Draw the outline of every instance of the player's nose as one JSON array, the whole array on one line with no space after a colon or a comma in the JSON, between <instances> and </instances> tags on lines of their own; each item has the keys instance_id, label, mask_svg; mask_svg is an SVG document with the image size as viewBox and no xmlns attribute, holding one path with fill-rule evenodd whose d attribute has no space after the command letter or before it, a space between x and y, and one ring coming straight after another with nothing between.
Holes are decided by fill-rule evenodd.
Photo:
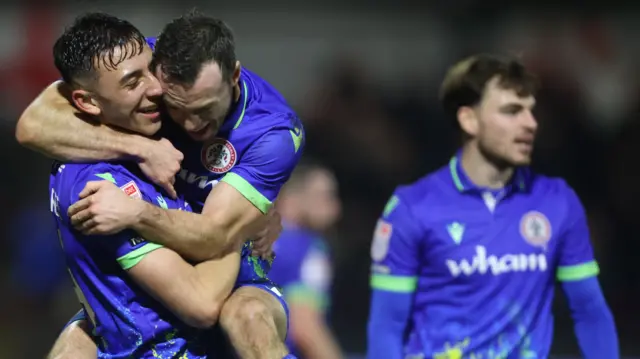
<instances>
[{"instance_id":1,"label":"player's nose","mask_svg":"<svg viewBox=\"0 0 640 359\"><path fill-rule=\"evenodd\" d=\"M528 111L524 117L523 122L524 127L528 130L534 132L536 131L538 126L538 122L534 115L534 114L529 111L529 113Z\"/></svg>"},{"instance_id":2,"label":"player's nose","mask_svg":"<svg viewBox=\"0 0 640 359\"><path fill-rule=\"evenodd\" d=\"M147 96L150 97L158 97L162 95L163 94L163 90L161 85L159 81L155 76L151 75L149 77L149 85L147 89Z\"/></svg>"}]
</instances>

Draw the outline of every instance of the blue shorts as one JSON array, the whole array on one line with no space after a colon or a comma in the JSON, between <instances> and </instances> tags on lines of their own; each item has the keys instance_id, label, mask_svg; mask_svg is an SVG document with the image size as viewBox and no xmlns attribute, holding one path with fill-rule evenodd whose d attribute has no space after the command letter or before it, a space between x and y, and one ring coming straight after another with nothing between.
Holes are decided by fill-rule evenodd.
<instances>
[{"instance_id":1,"label":"blue shorts","mask_svg":"<svg viewBox=\"0 0 640 359\"><path fill-rule=\"evenodd\" d=\"M237 286L253 283L271 283L268 278L268 274L271 268L272 263L276 255L273 255L271 259L265 260L259 257L255 257L251 256L252 246L252 242L248 241L243 245L239 272L237 282Z\"/></svg>"}]
</instances>

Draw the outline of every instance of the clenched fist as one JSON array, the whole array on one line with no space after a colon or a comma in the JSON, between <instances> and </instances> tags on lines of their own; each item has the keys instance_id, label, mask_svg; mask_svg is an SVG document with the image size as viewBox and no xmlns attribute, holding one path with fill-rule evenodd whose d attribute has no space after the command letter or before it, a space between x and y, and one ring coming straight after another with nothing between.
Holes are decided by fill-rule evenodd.
<instances>
[{"instance_id":1,"label":"clenched fist","mask_svg":"<svg viewBox=\"0 0 640 359\"><path fill-rule=\"evenodd\" d=\"M164 189L171 198L177 198L177 194L174 188L175 180L175 176L180 169L182 161L184 157L182 153L176 149L167 139L162 139L149 142L149 146L143 153L139 166L143 173L153 182Z\"/></svg>"},{"instance_id":2,"label":"clenched fist","mask_svg":"<svg viewBox=\"0 0 640 359\"><path fill-rule=\"evenodd\" d=\"M265 259L269 259L273 252L272 247L274 242L280 235L283 229L281 221L281 217L278 211L272 207L266 215L266 223L264 228L258 233L253 241L252 252L252 256L259 256Z\"/></svg>"}]
</instances>

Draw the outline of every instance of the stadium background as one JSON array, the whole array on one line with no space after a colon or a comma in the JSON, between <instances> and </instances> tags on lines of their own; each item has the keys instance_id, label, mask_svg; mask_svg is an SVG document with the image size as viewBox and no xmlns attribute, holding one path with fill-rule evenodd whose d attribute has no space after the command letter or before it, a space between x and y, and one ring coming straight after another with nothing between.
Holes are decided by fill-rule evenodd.
<instances>
[{"instance_id":1,"label":"stadium background","mask_svg":"<svg viewBox=\"0 0 640 359\"><path fill-rule=\"evenodd\" d=\"M239 60L278 87L304 120L308 135L307 155L323 162L337 173L344 203L343 219L330 235L335 261L332 321L343 348L350 353L364 352L368 297L369 242L376 219L395 184L411 181L445 163L456 146L456 135L442 117L436 100L437 88L448 64L477 51L498 51L520 55L544 80L537 113L541 126L534 166L545 173L565 177L580 195L588 211L593 240L602 269L602 284L615 316L624 354L639 354L640 311L639 236L640 167L639 76L637 61L640 54L638 10L600 2L585 7L583 2L543 7L532 2L506 6L485 1L468 0L410 3L405 1L325 0L263 2L255 0L217 2L209 1L132 1L26 1L0 4L0 164L0 201L2 205L0 255L0 358L29 359L42 357L63 324L78 307L65 272L49 212L47 185L50 161L19 147L12 136L17 115L42 88L57 77L51 59L51 45L65 24L82 11L102 10L128 19L152 36L172 17L195 5L214 16L223 18L236 30ZM567 357L578 354L567 307L559 294L554 352Z\"/></svg>"}]
</instances>

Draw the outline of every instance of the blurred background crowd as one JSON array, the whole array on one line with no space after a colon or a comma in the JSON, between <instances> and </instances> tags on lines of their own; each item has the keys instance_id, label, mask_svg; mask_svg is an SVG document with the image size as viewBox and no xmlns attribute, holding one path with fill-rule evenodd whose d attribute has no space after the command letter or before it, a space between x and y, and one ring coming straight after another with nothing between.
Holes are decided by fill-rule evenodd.
<instances>
[{"instance_id":1,"label":"blurred background crowd","mask_svg":"<svg viewBox=\"0 0 640 359\"><path fill-rule=\"evenodd\" d=\"M533 167L546 174L564 177L578 192L587 210L593 241L602 270L601 282L617 322L623 352L629 356L640 353L640 309L640 220L640 120L637 116L640 104L640 68L635 61L640 58L640 9L616 7L612 2L589 5L579 2L543 6L534 2L502 2L469 0L410 2L402 0L324 0L263 2L255 0L238 2L188 1L24 1L0 5L0 158L2 165L0 191L2 240L0 244L0 358L30 359L43 357L66 320L78 309L50 216L47 189L50 160L20 147L12 137L18 115L43 87L57 78L51 55L52 43L65 25L83 11L101 10L126 18L150 36L155 35L168 20L193 6L227 21L236 32L239 60L276 86L298 112L307 129L307 156L335 171L344 208L338 224L327 234L333 255L335 277L332 294L331 323L344 351L356 354L365 352L368 305L369 245L376 220L395 185L413 181L444 164L457 147L457 137L452 126L443 119L437 100L437 89L448 65L475 52L498 52L519 55L541 78L543 85L536 110L540 128ZM570 356L578 354L568 310L561 295L557 297L555 354Z\"/></svg>"}]
</instances>

